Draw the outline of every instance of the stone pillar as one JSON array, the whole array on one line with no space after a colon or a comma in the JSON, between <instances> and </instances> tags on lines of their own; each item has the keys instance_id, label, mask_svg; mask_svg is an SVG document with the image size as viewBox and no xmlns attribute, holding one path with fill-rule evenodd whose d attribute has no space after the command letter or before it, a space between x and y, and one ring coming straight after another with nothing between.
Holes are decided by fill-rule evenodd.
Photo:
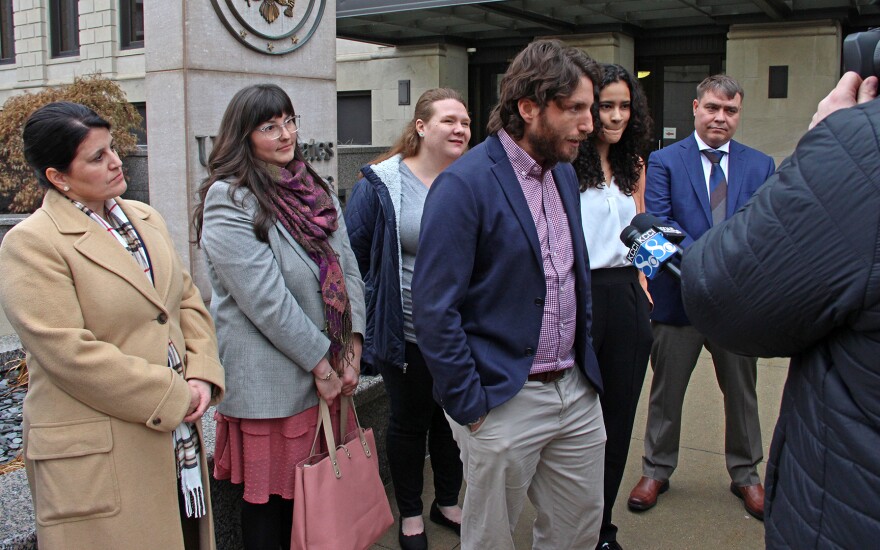
<instances>
[{"instance_id":1,"label":"stone pillar","mask_svg":"<svg viewBox=\"0 0 880 550\"><path fill-rule=\"evenodd\" d=\"M79 74L86 74L101 73L105 78L114 79L116 75L116 60L119 32L117 6L118 2L111 0L79 0L78 8L79 22L80 61Z\"/></svg>"},{"instance_id":2,"label":"stone pillar","mask_svg":"<svg viewBox=\"0 0 880 550\"><path fill-rule=\"evenodd\" d=\"M727 53L727 73L741 82L745 93L742 119L736 135L737 139L774 157L778 163L792 152L801 136L805 133L818 103L836 84L840 75L842 33L839 23L831 21L812 21L814 22L754 25L732 25L728 34ZM786 98L768 98L770 66L788 66L788 93Z\"/></svg>"},{"instance_id":3,"label":"stone pillar","mask_svg":"<svg viewBox=\"0 0 880 550\"><path fill-rule=\"evenodd\" d=\"M612 63L621 65L631 72L635 74L634 55L634 40L631 36L617 32L600 33L557 37L568 45L582 50L595 60L604 63Z\"/></svg>"},{"instance_id":4,"label":"stone pillar","mask_svg":"<svg viewBox=\"0 0 880 550\"><path fill-rule=\"evenodd\" d=\"M13 0L13 13L16 60L16 73L17 87L26 87L43 86L46 82L46 69L49 56L49 37L47 0Z\"/></svg>"},{"instance_id":5,"label":"stone pillar","mask_svg":"<svg viewBox=\"0 0 880 550\"><path fill-rule=\"evenodd\" d=\"M210 154L211 136L216 135L223 112L236 91L250 84L269 82L280 85L290 96L303 124L297 139L308 148L307 156L319 174L336 180L336 127L335 2L331 0L298 0L289 18L281 7L273 23L263 21L259 12L262 2L235 2L236 15L225 1L189 0L151 0L145 3L146 96L148 117L150 201L165 217L176 246L203 293L210 296L202 253L190 242L193 236L190 219L196 200L195 191L208 172L199 160ZM266 40L240 22L237 16L264 34L275 36L294 32L280 40ZM296 24L306 21L297 31Z\"/></svg>"}]
</instances>

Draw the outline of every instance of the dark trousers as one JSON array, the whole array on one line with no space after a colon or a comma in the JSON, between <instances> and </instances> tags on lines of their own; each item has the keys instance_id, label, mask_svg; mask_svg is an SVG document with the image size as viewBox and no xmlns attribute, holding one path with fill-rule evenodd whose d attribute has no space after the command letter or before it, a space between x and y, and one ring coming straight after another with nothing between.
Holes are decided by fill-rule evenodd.
<instances>
[{"instance_id":1,"label":"dark trousers","mask_svg":"<svg viewBox=\"0 0 880 550\"><path fill-rule=\"evenodd\" d=\"M421 497L423 486L423 474L427 443L434 475L435 498L439 506L453 506L457 504L462 483L463 473L458 448L442 409L434 400L432 393L433 381L419 348L414 344L406 342L405 359L408 364L406 372L396 366L379 366L391 406L387 438L387 449L393 486L401 517L421 516L423 508Z\"/></svg>"},{"instance_id":2,"label":"dark trousers","mask_svg":"<svg viewBox=\"0 0 880 550\"><path fill-rule=\"evenodd\" d=\"M293 501L285 499L278 495L270 495L268 503L262 504L254 504L243 500L241 511L242 542L244 550L289 550L291 545Z\"/></svg>"},{"instance_id":3,"label":"dark trousers","mask_svg":"<svg viewBox=\"0 0 880 550\"><path fill-rule=\"evenodd\" d=\"M592 324L592 337L602 376L604 392L600 399L607 433L604 482L604 507L599 544L616 540L617 527L612 523L612 511L625 469L637 406L646 371L652 343L648 300L639 282L637 269L631 267L597 269L591 272L593 313Z\"/></svg>"},{"instance_id":4,"label":"dark trousers","mask_svg":"<svg viewBox=\"0 0 880 550\"><path fill-rule=\"evenodd\" d=\"M726 350L707 338L691 325L679 326L653 322L654 343L651 353L651 363L654 373L651 387L643 457L643 475L660 481L668 480L676 468L678 462L683 405L689 381L704 346L711 354L718 383L724 397L725 429L725 459L730 478L738 487L760 483L757 467L763 458L763 450L758 411L756 388L757 377L756 358L736 354Z\"/></svg>"},{"instance_id":5,"label":"dark trousers","mask_svg":"<svg viewBox=\"0 0 880 550\"><path fill-rule=\"evenodd\" d=\"M200 547L200 539L199 518L189 518L186 513L186 507L182 493L178 486L178 499L182 530L184 542L184 548L187 550L198 550Z\"/></svg>"}]
</instances>

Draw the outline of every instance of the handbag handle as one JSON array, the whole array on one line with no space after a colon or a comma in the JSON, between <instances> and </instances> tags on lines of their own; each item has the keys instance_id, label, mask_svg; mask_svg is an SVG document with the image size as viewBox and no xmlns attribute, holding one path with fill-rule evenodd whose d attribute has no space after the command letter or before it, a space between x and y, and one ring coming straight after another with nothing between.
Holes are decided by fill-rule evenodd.
<instances>
[{"instance_id":1,"label":"handbag handle","mask_svg":"<svg viewBox=\"0 0 880 550\"><path fill-rule=\"evenodd\" d=\"M329 411L327 404L323 399L319 399L319 412L317 421L315 437L310 454L310 458L316 455L318 438L323 426L323 430L328 451L334 471L334 473L337 479L341 478L341 472L338 463L336 450L337 450L334 436L332 432L332 426Z\"/></svg>"},{"instance_id":2,"label":"handbag handle","mask_svg":"<svg viewBox=\"0 0 880 550\"><path fill-rule=\"evenodd\" d=\"M310 458L316 454L319 434L323 431L329 454L336 478L341 478L341 472L338 464L337 453L337 446L333 432L329 409L325 400L319 398L319 411L316 428L315 436L310 454ZM344 439L347 422L348 408L352 408L358 428L357 433L365 454L370 459L373 455L359 421L352 397L348 396L342 396L340 411L341 415L340 424L340 439ZM348 456L348 451L340 441L340 446Z\"/></svg>"},{"instance_id":3,"label":"handbag handle","mask_svg":"<svg viewBox=\"0 0 880 550\"><path fill-rule=\"evenodd\" d=\"M357 433L365 453L368 458L372 457L372 453L367 442L356 411L353 396L341 396L340 417L340 439L345 440L348 417L348 408L350 406L355 418L356 424L358 428Z\"/></svg>"}]
</instances>

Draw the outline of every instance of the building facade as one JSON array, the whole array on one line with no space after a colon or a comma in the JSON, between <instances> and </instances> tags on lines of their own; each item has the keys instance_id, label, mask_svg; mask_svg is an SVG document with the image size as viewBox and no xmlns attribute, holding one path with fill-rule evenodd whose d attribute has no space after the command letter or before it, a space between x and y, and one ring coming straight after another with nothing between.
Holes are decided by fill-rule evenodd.
<instances>
[{"instance_id":1,"label":"building facade","mask_svg":"<svg viewBox=\"0 0 880 550\"><path fill-rule=\"evenodd\" d=\"M411 107L398 102L398 83L408 81L413 102L420 91L435 86L459 86L466 71L466 91L473 120L473 142L483 139L488 113L497 100L498 81L515 54L536 37L555 37L584 50L598 61L618 63L638 74L655 121L656 149L688 136L693 130L691 104L697 83L710 74L724 72L738 79L745 89L744 110L737 138L781 161L794 149L818 103L836 83L842 72L841 46L846 35L880 24L880 9L873 0L712 0L686 3L680 0L619 0L612 3L597 0L405 1L377 0L339 0L337 10L337 38L361 41L355 46L338 41L337 57L339 102L362 110L345 118L357 125L351 132L339 127L340 142L385 144L411 114ZM364 130L365 117L371 124Z\"/></svg>"},{"instance_id":2,"label":"building facade","mask_svg":"<svg viewBox=\"0 0 880 550\"><path fill-rule=\"evenodd\" d=\"M411 115L416 99L426 89L438 86L455 87L467 97L474 119L474 141L481 139L488 113L497 98L498 80L515 53L535 37L554 36L581 48L599 61L620 63L639 74L655 119L658 148L690 134L689 97L696 83L710 73L725 72L742 81L747 94L740 139L780 160L792 151L816 105L841 74L841 44L845 35L880 21L877 7L870 1L833 0L792 2L712 2L701 10L676 0L625 0L599 13L595 3L491 1L390 2L382 0L337 0L337 73L338 145L389 146ZM0 0L0 104L12 95L67 83L77 76L99 73L117 82L142 115L146 115L144 0ZM560 4L587 4L566 14ZM350 177L340 173L342 188Z\"/></svg>"},{"instance_id":3,"label":"building facade","mask_svg":"<svg viewBox=\"0 0 880 550\"><path fill-rule=\"evenodd\" d=\"M0 0L0 104L12 95L71 82L74 77L98 73L118 83L132 103L143 112L145 101L144 0Z\"/></svg>"},{"instance_id":4,"label":"building facade","mask_svg":"<svg viewBox=\"0 0 880 550\"><path fill-rule=\"evenodd\" d=\"M657 148L686 137L693 131L691 107L695 85L707 75L724 71L741 81L746 92L738 139L781 160L794 149L820 99L834 86L842 71L841 46L846 35L880 23L880 9L873 0L710 0L698 3L675 0L620 0L612 3L596 0L421 0L327 0L323 39L312 41L310 53L299 56L260 56L236 50L232 59L210 59L225 55L216 42L232 40L218 29L209 0L153 0L145 11L145 0L0 0L0 104L11 96L71 82L75 77L98 73L117 82L150 125L146 90L153 89L152 105L169 105L152 116L160 137L152 151L168 164L181 164L182 182L161 172L162 189L153 202L169 218L175 238L199 280L198 254L186 247L191 199L189 188L205 173L199 163L218 121L215 111L189 92L206 78L218 78L207 103L225 105L228 85L243 85L257 78L278 81L289 88L295 102L317 101L310 152L323 176L332 177L343 197L356 179L358 163L392 143L411 116L417 99L424 90L441 85L456 88L466 96L473 119L473 143L483 139L489 111L497 99L499 82L510 60L529 42L539 37L556 37L584 50L599 61L619 63L639 74L655 119ZM172 104L178 89L192 103L185 113ZM224 81L223 64L239 60L244 67ZM183 75L178 87L165 83L176 70ZM161 36L168 26L175 26L173 41ZM323 60L335 48L335 67ZM351 151L352 162L336 162ZM226 5L242 4L248 0L227 0ZM154 175L159 167L151 161L149 174ZM179 123L189 112L194 120ZM0 335L6 330L0 315Z\"/></svg>"}]
</instances>

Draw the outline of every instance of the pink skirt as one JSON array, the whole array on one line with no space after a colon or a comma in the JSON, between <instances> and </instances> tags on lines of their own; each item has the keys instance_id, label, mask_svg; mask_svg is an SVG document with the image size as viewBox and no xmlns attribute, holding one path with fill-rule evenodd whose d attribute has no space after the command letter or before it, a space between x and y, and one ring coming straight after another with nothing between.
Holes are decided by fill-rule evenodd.
<instances>
[{"instance_id":1,"label":"pink skirt","mask_svg":"<svg viewBox=\"0 0 880 550\"><path fill-rule=\"evenodd\" d=\"M240 419L215 413L216 435L214 477L219 480L229 480L235 484L244 484L244 501L255 504L268 503L269 495L275 494L291 501L294 497L296 464L309 457L314 440L318 413L318 405L290 417L269 419ZM337 401L330 407L335 437L338 437L339 406ZM356 429L355 417L350 411L347 432ZM317 452L325 452L323 434L319 439Z\"/></svg>"}]
</instances>

